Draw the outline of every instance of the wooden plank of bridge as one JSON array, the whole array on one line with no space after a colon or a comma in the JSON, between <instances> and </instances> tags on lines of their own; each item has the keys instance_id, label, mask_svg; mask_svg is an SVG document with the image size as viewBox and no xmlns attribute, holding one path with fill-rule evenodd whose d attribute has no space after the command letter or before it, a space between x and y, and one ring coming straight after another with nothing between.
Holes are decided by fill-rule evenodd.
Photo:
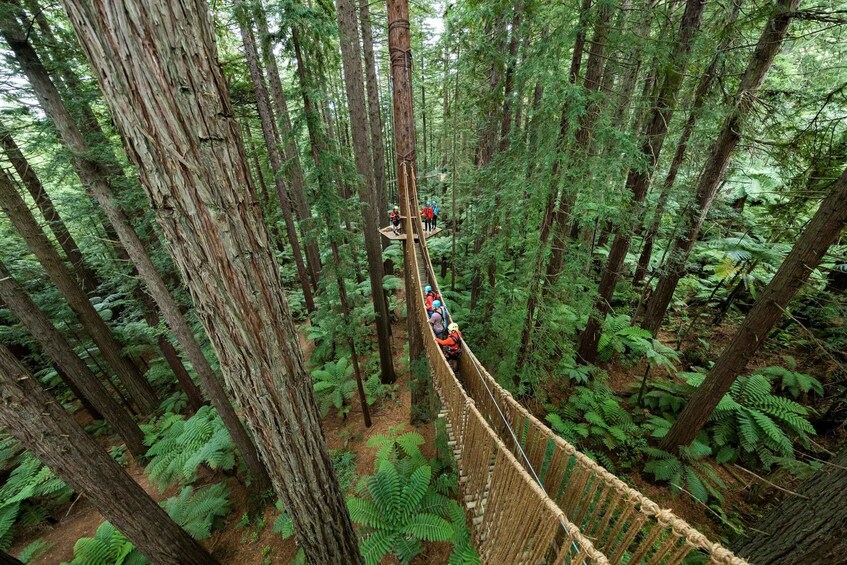
<instances>
[{"instance_id":1,"label":"wooden plank of bridge","mask_svg":"<svg viewBox=\"0 0 847 565\"><path fill-rule=\"evenodd\" d=\"M407 234L403 233L395 234L390 226L382 228L379 230L382 235L388 239L394 241L404 241L408 239ZM443 228L438 228L424 233L425 239L427 239L441 232ZM419 242L419 235L414 233L414 240Z\"/></svg>"}]
</instances>

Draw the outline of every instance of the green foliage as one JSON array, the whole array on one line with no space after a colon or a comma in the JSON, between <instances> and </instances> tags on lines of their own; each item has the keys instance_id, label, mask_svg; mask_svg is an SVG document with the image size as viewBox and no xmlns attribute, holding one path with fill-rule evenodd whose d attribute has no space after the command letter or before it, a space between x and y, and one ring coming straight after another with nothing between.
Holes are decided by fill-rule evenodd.
<instances>
[{"instance_id":1,"label":"green foliage","mask_svg":"<svg viewBox=\"0 0 847 565\"><path fill-rule=\"evenodd\" d=\"M6 551L12 545L16 528L37 525L49 516L49 509L67 502L72 494L71 489L53 474L53 472L27 451L20 458L19 464L11 473L0 491L0 550Z\"/></svg>"},{"instance_id":2,"label":"green foliage","mask_svg":"<svg viewBox=\"0 0 847 565\"><path fill-rule=\"evenodd\" d=\"M356 453L352 451L344 449L345 450L332 450L331 453L333 467L342 492L346 492L352 488L356 481Z\"/></svg>"},{"instance_id":3,"label":"green foliage","mask_svg":"<svg viewBox=\"0 0 847 565\"><path fill-rule=\"evenodd\" d=\"M656 481L668 482L674 491L685 490L700 502L707 503L712 500L722 504L723 498L721 491L727 488L707 458L711 453L709 446L698 441L694 441L690 446L680 448L678 456L662 450L648 447L643 450L645 455L650 459L645 463L643 470L653 476Z\"/></svg>"},{"instance_id":4,"label":"green foliage","mask_svg":"<svg viewBox=\"0 0 847 565\"><path fill-rule=\"evenodd\" d=\"M52 547L52 544L40 539L37 539L30 543L23 549L20 552L17 556L18 561L24 564L26 564L37 558Z\"/></svg>"},{"instance_id":5,"label":"green foliage","mask_svg":"<svg viewBox=\"0 0 847 565\"><path fill-rule=\"evenodd\" d=\"M382 460L400 464L404 461L409 461L410 466L415 468L427 463L419 447L424 444L424 437L416 432L403 432L404 424L400 424L389 428L388 434L378 434L371 437L367 442L367 446L378 448L376 455L377 467Z\"/></svg>"},{"instance_id":6,"label":"green foliage","mask_svg":"<svg viewBox=\"0 0 847 565\"><path fill-rule=\"evenodd\" d=\"M174 483L186 484L194 481L200 466L205 465L212 469L232 470L236 464L235 451L231 438L215 410L209 406L203 406L187 421L181 415L167 414L150 424L141 427L145 432L145 444L151 446L146 455L151 459L145 470L150 480L156 483L161 490Z\"/></svg>"},{"instance_id":7,"label":"green foliage","mask_svg":"<svg viewBox=\"0 0 847 565\"><path fill-rule=\"evenodd\" d=\"M776 457L793 456L793 442L797 441L804 446L809 446L809 436L816 432L807 419L809 410L791 399L772 395L770 382L763 375L755 374L748 377L738 377L716 408L710 420L713 424L711 429L715 444L720 447L726 460L734 460L736 455L743 459L758 458L767 470L776 462Z\"/></svg>"},{"instance_id":8,"label":"green foliage","mask_svg":"<svg viewBox=\"0 0 847 565\"><path fill-rule=\"evenodd\" d=\"M423 464L407 475L400 473L393 463L387 460L381 460L376 473L367 479L367 498L348 497L348 508L352 520L365 528L366 534L361 549L367 565L377 565L385 555L393 553L402 563L407 564L422 551L421 541L450 541L455 533L452 524L440 515L446 512L447 499L430 490L432 468Z\"/></svg>"},{"instance_id":9,"label":"green foliage","mask_svg":"<svg viewBox=\"0 0 847 565\"><path fill-rule=\"evenodd\" d=\"M808 420L809 410L793 400L772 394L770 379L758 372L752 375L738 377L714 411L706 427L711 440L707 442L716 448L715 456L718 463L740 460L754 463L759 462L767 469L786 458L793 458L794 442L809 446L809 436L816 432ZM643 396L644 405L660 413L669 421L681 410L694 390L703 383L705 375L698 373L679 373L684 382L672 381L656 381L649 384L651 390ZM782 376L782 370L774 373Z\"/></svg>"},{"instance_id":10,"label":"green foliage","mask_svg":"<svg viewBox=\"0 0 847 565\"><path fill-rule=\"evenodd\" d=\"M627 360L632 361L645 357L652 366L663 366L670 371L674 371L674 363L678 361L678 356L676 352L655 339L649 331L636 326L632 326L629 316L623 315L607 317L604 323L603 331L598 344L598 352L602 361L609 361L616 355L623 355Z\"/></svg>"},{"instance_id":11,"label":"green foliage","mask_svg":"<svg viewBox=\"0 0 847 565\"><path fill-rule=\"evenodd\" d=\"M547 414L546 419L554 431L570 442L588 451L604 449L614 453L623 467L627 468L637 459L640 449L646 445L640 428L636 424L627 410L621 405L621 401L607 386L597 383L592 388L584 387L576 387L564 407L555 412ZM597 452L596 457L612 471L615 467L611 460Z\"/></svg>"},{"instance_id":12,"label":"green foliage","mask_svg":"<svg viewBox=\"0 0 847 565\"><path fill-rule=\"evenodd\" d=\"M316 369L311 372L313 379L313 387L322 415L326 416L330 409L335 409L339 417L346 417L350 409L348 401L356 395L356 383L353 377L353 366L345 357L333 362L328 362L320 369Z\"/></svg>"},{"instance_id":13,"label":"green foliage","mask_svg":"<svg viewBox=\"0 0 847 565\"><path fill-rule=\"evenodd\" d=\"M280 512L274 522L272 527L272 531L282 536L283 539L287 539L294 535L294 527L293 522L289 514L285 510L284 506L281 501L277 501L276 506L277 510Z\"/></svg>"},{"instance_id":14,"label":"green foliage","mask_svg":"<svg viewBox=\"0 0 847 565\"><path fill-rule=\"evenodd\" d=\"M148 561L117 529L108 522L104 522L98 528L93 538L82 537L74 545L74 558L70 565L101 565L105 564L124 565L146 565Z\"/></svg>"},{"instance_id":15,"label":"green foliage","mask_svg":"<svg viewBox=\"0 0 847 565\"><path fill-rule=\"evenodd\" d=\"M770 366L756 370L754 374L759 374L765 377L773 383L776 382L779 389L790 394L793 398L798 399L803 398L812 393L823 396L823 385L816 379L809 375L795 371L790 368L775 366Z\"/></svg>"},{"instance_id":16,"label":"green foliage","mask_svg":"<svg viewBox=\"0 0 847 565\"><path fill-rule=\"evenodd\" d=\"M209 538L215 522L229 514L231 507L228 499L229 489L223 482L196 490L190 486L184 487L178 496L167 499L163 504L170 517L194 538L200 540Z\"/></svg>"}]
</instances>

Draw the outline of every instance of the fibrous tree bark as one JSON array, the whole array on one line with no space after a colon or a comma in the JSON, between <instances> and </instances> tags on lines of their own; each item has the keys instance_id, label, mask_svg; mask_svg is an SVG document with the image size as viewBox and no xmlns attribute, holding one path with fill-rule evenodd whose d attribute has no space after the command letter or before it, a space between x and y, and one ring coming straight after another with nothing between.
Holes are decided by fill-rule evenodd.
<instances>
[{"instance_id":1,"label":"fibrous tree bark","mask_svg":"<svg viewBox=\"0 0 847 565\"><path fill-rule=\"evenodd\" d=\"M336 10L342 56L342 63L350 121L354 156L357 172L362 178L359 189L365 231L364 236L375 319L382 383L393 383L396 379L392 358L389 314L382 283L384 275L377 208L378 202L375 192L372 158L361 63L361 54L354 0L336 0Z\"/></svg>"},{"instance_id":2,"label":"fibrous tree bark","mask_svg":"<svg viewBox=\"0 0 847 565\"><path fill-rule=\"evenodd\" d=\"M418 217L418 211L410 208L415 200L412 196L416 184L415 131L415 120L413 103L412 60L410 45L409 12L407 0L387 0L389 50L393 85L393 102L398 191L401 213L406 219L404 223L407 238L404 242L404 272L406 289L407 325L409 344L409 356L412 374L410 387L412 395L411 424L419 424L431 421L435 416L433 391L427 360L423 353L423 338L417 326L417 316L426 314L417 311L417 303L413 293L420 291L414 286L412 258L414 251L414 218Z\"/></svg>"},{"instance_id":3,"label":"fibrous tree bark","mask_svg":"<svg viewBox=\"0 0 847 565\"><path fill-rule=\"evenodd\" d=\"M809 565L841 562L847 554L847 503L844 499L847 488L847 450L842 450L831 462L825 463L823 467L767 512L744 537L739 539L732 549L737 555L759 565L774 565L786 563Z\"/></svg>"},{"instance_id":4,"label":"fibrous tree bark","mask_svg":"<svg viewBox=\"0 0 847 565\"><path fill-rule=\"evenodd\" d=\"M135 365L121 353L121 346L91 303L83 290L76 282L54 247L38 225L27 206L5 172L0 172L0 204L15 227L45 270L48 276L79 318L85 330L97 345L103 356L116 373L121 381L140 409L146 413L154 411L158 405L155 392Z\"/></svg>"},{"instance_id":5,"label":"fibrous tree bark","mask_svg":"<svg viewBox=\"0 0 847 565\"><path fill-rule=\"evenodd\" d=\"M167 565L207 565L218 563L202 546L172 520L167 514L124 470L103 448L91 439L63 408L40 387L37 381L11 354L4 346L0 345L0 421L4 428L73 489L85 495L96 509L117 528L152 562Z\"/></svg>"},{"instance_id":6,"label":"fibrous tree bark","mask_svg":"<svg viewBox=\"0 0 847 565\"><path fill-rule=\"evenodd\" d=\"M95 274L85 263L84 258L77 243L69 231L37 175L23 154L9 131L4 124L0 124L0 146L20 178L23 186L27 189L45 221L74 269L84 289L88 292L92 292L98 287L99 283Z\"/></svg>"},{"instance_id":7,"label":"fibrous tree bark","mask_svg":"<svg viewBox=\"0 0 847 565\"><path fill-rule=\"evenodd\" d=\"M651 117L644 132L641 154L646 166L632 168L627 175L626 186L632 194L629 214L637 216L645 198L668 131L668 126L674 113L678 93L681 87L685 68L693 39L699 28L706 0L687 0L681 21L679 33L670 62L664 68L664 74ZM576 356L582 363L594 363L597 358L597 350L603 321L610 308L612 297L630 245L634 223L618 225L599 287L594 309L581 336Z\"/></svg>"},{"instance_id":8,"label":"fibrous tree bark","mask_svg":"<svg viewBox=\"0 0 847 565\"><path fill-rule=\"evenodd\" d=\"M65 338L55 327L15 279L2 262L0 262L0 298L10 310L21 322L41 346L43 350L60 369L67 379L75 385L83 396L114 429L123 440L131 453L138 459L143 457L147 449L143 444L144 434L128 412L113 399L100 381L74 351Z\"/></svg>"},{"instance_id":9,"label":"fibrous tree bark","mask_svg":"<svg viewBox=\"0 0 847 565\"><path fill-rule=\"evenodd\" d=\"M760 294L756 302L715 364L709 372L703 384L699 386L662 442L663 448L668 450L690 443L709 418L721 399L764 341L776 322L782 318L790 300L805 283L831 245L837 240L847 223L847 169L841 175L785 259L769 284Z\"/></svg>"},{"instance_id":10,"label":"fibrous tree bark","mask_svg":"<svg viewBox=\"0 0 847 565\"><path fill-rule=\"evenodd\" d=\"M239 0L236 4L238 12L237 17L252 84L255 92L262 130L283 217L286 227L286 234L289 241L303 292L306 307L309 312L314 312L315 306L309 275L305 265L294 220L292 206L283 170L278 140L278 131L271 107L264 76L260 67L254 34L251 20L243 2Z\"/></svg>"},{"instance_id":11,"label":"fibrous tree bark","mask_svg":"<svg viewBox=\"0 0 847 565\"><path fill-rule=\"evenodd\" d=\"M368 0L359 0L359 21L361 29L368 108L369 124L371 135L371 147L373 163L375 201L378 225L383 227L388 225L388 216L387 183L385 165L385 155L380 106L379 86L373 46L374 42L371 23L369 4ZM388 246L389 242L386 238L383 242L383 250Z\"/></svg>"},{"instance_id":12,"label":"fibrous tree bark","mask_svg":"<svg viewBox=\"0 0 847 565\"><path fill-rule=\"evenodd\" d=\"M81 178L97 199L115 231L126 254L132 262L146 286L155 304L146 303L148 321L154 329L158 324L157 306L182 347L242 456L260 491L270 489L270 481L253 444L230 403L222 385L213 371L180 308L152 261L144 244L130 224L129 220L118 204L111 185L112 178L107 177L103 167L90 157L91 151L81 132L75 125L51 81L37 61L33 60L28 66L31 79L48 115L52 118L64 141L74 153L76 166ZM192 393L193 383L169 342L162 336L164 343L158 343L164 355L170 355L170 365L187 394L195 396L194 403L199 403L198 394ZM142 303L148 299L142 290Z\"/></svg>"},{"instance_id":13,"label":"fibrous tree bark","mask_svg":"<svg viewBox=\"0 0 847 565\"><path fill-rule=\"evenodd\" d=\"M740 140L745 121L755 102L755 93L762 84L775 57L781 47L794 14L801 0L776 0L773 15L768 19L736 92L730 113L724 120L721 130L711 148L698 181L693 203L680 219L680 228L668 254L667 264L663 267L661 277L647 305L642 326L655 333L661 325L678 283L685 274L685 265L726 171L735 148Z\"/></svg>"},{"instance_id":14,"label":"fibrous tree bark","mask_svg":"<svg viewBox=\"0 0 847 565\"><path fill-rule=\"evenodd\" d=\"M311 563L362 563L357 542L324 440L319 415L294 326L250 176L238 126L220 70L207 3L202 0L150 0L142 4L128 0L66 0L65 5L133 162L140 168L141 180L162 228L168 248L190 292L200 318L217 353L224 377L240 405L270 474L274 489L292 518L297 539Z\"/></svg>"}]
</instances>

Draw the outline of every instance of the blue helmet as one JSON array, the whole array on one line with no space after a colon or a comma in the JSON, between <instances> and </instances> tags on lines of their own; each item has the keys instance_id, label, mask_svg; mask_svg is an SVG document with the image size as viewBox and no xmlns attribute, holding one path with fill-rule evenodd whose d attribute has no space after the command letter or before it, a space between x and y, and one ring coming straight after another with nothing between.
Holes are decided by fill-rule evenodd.
<instances>
[{"instance_id":1,"label":"blue helmet","mask_svg":"<svg viewBox=\"0 0 847 565\"><path fill-rule=\"evenodd\" d=\"M432 287L428 285L424 287L425 292L430 292L432 291Z\"/></svg>"},{"instance_id":2,"label":"blue helmet","mask_svg":"<svg viewBox=\"0 0 847 565\"><path fill-rule=\"evenodd\" d=\"M438 300L434 300L432 304L433 308L438 308L441 306L441 302Z\"/></svg>"}]
</instances>

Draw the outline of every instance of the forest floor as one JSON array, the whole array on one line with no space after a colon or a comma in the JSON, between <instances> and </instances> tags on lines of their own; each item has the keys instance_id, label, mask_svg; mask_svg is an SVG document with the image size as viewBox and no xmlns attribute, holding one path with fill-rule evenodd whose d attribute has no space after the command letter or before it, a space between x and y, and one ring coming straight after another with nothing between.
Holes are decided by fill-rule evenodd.
<instances>
[{"instance_id":1,"label":"forest floor","mask_svg":"<svg viewBox=\"0 0 847 565\"><path fill-rule=\"evenodd\" d=\"M223 523L213 530L211 538L201 542L222 564L261 565L272 563L291 563L298 549L293 538L285 540L271 529L279 513L273 504L267 504L258 516L251 507L252 500L247 489L236 477L206 470L192 486L199 487L225 480L229 487L232 510ZM361 406L355 398L348 416L342 419L332 412L323 420L324 433L330 450L345 449L356 453L356 478L373 473L377 448L368 447L367 442L372 436L388 433L391 428L404 424L406 432L413 430L423 435L425 442L421 450L427 458L435 457L435 428L433 424L415 427L408 424L411 405L411 395L408 384L409 374L398 373L396 397L371 406L372 427L367 429L363 426ZM57 510L53 525L43 524L19 536L9 553L15 555L36 538L46 542L49 548L30 564L52 565L73 560L73 545L82 537L92 537L104 519L83 495L74 502ZM161 501L178 494L182 487L175 485L160 492L156 485L150 483L141 467L127 455L130 462L126 470L155 500ZM424 543L424 552L412 562L417 565L447 563L452 548L450 544ZM406 337L405 320L392 325L395 366L399 368ZM312 344L300 332L300 341L307 361L312 351ZM392 565L398 561L386 558L383 563Z\"/></svg>"}]
</instances>

